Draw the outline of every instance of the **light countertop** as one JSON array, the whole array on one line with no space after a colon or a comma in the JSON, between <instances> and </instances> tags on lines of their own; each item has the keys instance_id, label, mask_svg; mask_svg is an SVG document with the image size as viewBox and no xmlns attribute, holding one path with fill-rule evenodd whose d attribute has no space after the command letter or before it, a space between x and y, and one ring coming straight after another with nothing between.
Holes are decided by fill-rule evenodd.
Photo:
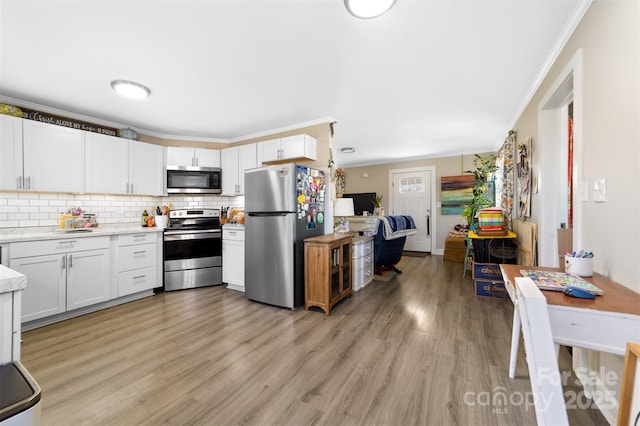
<instances>
[{"instance_id":1,"label":"light countertop","mask_svg":"<svg viewBox=\"0 0 640 426\"><path fill-rule=\"evenodd\" d=\"M91 237L138 233L163 232L164 228L154 227L142 227L136 223L130 223L128 224L102 224L98 227L90 228L90 231L79 231L65 232L65 230L54 227L35 227L13 228L6 228L0 229L0 243L6 243L58 239Z\"/></svg>"},{"instance_id":2,"label":"light countertop","mask_svg":"<svg viewBox=\"0 0 640 426\"><path fill-rule=\"evenodd\" d=\"M236 229L236 230L240 229L240 230L244 229L244 224L232 223L227 223L223 225L223 229Z\"/></svg>"},{"instance_id":3,"label":"light countertop","mask_svg":"<svg viewBox=\"0 0 640 426\"><path fill-rule=\"evenodd\" d=\"M2 265L0 265L0 293L5 293L24 289L27 284L27 280L26 276L20 273Z\"/></svg>"}]
</instances>

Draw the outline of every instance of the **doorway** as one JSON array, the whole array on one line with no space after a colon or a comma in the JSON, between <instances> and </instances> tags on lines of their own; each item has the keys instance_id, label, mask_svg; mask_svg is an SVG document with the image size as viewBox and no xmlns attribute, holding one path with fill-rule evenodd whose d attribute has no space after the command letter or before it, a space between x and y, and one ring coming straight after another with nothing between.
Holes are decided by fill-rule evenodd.
<instances>
[{"instance_id":1,"label":"doorway","mask_svg":"<svg viewBox=\"0 0 640 426\"><path fill-rule=\"evenodd\" d=\"M582 247L582 201L587 199L582 181L582 52L578 50L567 66L559 76L539 104L538 119L538 135L540 146L538 161L540 173L539 183L540 189L540 201L537 210L539 225L539 266L559 267L557 230L563 223L573 228L573 247ZM568 125L571 121L573 130L570 135Z\"/></svg>"},{"instance_id":2,"label":"doorway","mask_svg":"<svg viewBox=\"0 0 640 426\"><path fill-rule=\"evenodd\" d=\"M412 216L416 225L417 231L414 235L408 237L403 250L432 253L435 240L434 234L436 229L435 216L435 166L389 170L389 192L391 199L389 205L391 209L390 215L408 215Z\"/></svg>"}]
</instances>

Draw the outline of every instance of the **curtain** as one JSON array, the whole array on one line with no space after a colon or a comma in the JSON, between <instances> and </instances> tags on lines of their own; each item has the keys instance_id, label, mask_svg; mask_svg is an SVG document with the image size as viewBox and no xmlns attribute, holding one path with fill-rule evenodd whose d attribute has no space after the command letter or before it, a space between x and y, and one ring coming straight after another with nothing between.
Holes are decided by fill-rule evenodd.
<instances>
[{"instance_id":1,"label":"curtain","mask_svg":"<svg viewBox=\"0 0 640 426\"><path fill-rule=\"evenodd\" d=\"M495 174L496 189L497 199L499 199L499 205L505 212L506 223L505 224L508 229L511 229L511 224L514 196L514 155L517 138L516 132L511 130L498 153L497 163L498 167Z\"/></svg>"}]
</instances>

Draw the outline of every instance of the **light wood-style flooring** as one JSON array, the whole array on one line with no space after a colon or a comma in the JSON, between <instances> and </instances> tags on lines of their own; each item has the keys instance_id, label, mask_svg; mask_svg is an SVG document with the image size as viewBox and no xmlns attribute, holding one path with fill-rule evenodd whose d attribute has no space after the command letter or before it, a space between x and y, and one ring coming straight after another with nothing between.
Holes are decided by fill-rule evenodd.
<instances>
[{"instance_id":1,"label":"light wood-style flooring","mask_svg":"<svg viewBox=\"0 0 640 426\"><path fill-rule=\"evenodd\" d=\"M43 389L42 410L44 425L158 425L162 424L227 425L515 425L536 424L523 346L520 351L516 380L509 380L507 373L513 307L509 300L475 296L470 275L462 279L462 264L443 262L442 256L410 257L403 273L388 282L375 281L337 305L328 318L321 311L287 310L248 301L243 295L220 286L166 293L23 333L23 363ZM568 409L571 424L607 424L596 409ZM563 350L564 365L569 352Z\"/></svg>"}]
</instances>

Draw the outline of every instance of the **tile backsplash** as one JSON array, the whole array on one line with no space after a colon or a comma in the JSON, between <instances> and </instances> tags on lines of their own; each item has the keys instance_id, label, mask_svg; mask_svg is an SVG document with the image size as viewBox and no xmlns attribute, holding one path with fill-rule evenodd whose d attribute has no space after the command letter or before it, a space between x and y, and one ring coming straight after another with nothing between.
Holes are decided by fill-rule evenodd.
<instances>
[{"instance_id":1,"label":"tile backsplash","mask_svg":"<svg viewBox=\"0 0 640 426\"><path fill-rule=\"evenodd\" d=\"M1 192L0 197L0 228L52 226L58 226L60 213L64 212L74 207L80 207L84 212L96 214L99 223L111 224L122 223L138 223L145 208L151 213L158 206L171 204L173 209L196 207L209 208L219 208L224 206L235 207L244 207L244 197L206 196L170 196L164 197L92 194L45 193L29 192Z\"/></svg>"}]
</instances>

